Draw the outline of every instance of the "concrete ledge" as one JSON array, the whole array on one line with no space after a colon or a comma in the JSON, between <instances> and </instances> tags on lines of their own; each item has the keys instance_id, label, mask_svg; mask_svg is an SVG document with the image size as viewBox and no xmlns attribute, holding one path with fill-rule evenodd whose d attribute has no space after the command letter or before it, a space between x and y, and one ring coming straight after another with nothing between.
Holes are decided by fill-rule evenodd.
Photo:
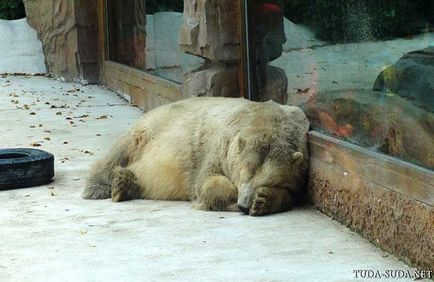
<instances>
[{"instance_id":1,"label":"concrete ledge","mask_svg":"<svg viewBox=\"0 0 434 282\"><path fill-rule=\"evenodd\" d=\"M131 103L146 111L148 111L159 106L182 99L182 85L161 78L145 72L117 63L110 61L106 61L103 63L102 74L102 83L112 90L117 91L130 96Z\"/></svg>"},{"instance_id":2,"label":"concrete ledge","mask_svg":"<svg viewBox=\"0 0 434 282\"><path fill-rule=\"evenodd\" d=\"M424 269L434 270L434 172L348 143L316 132L309 132L309 138L311 157L310 164L309 189L314 205L321 211L358 232L369 240L406 261Z\"/></svg>"}]
</instances>

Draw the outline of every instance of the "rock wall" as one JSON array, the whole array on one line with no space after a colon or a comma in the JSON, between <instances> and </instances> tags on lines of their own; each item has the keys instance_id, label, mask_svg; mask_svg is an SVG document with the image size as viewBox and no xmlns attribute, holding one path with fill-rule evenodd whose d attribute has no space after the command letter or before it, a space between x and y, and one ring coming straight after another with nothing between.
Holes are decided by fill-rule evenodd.
<instances>
[{"instance_id":1,"label":"rock wall","mask_svg":"<svg viewBox=\"0 0 434 282\"><path fill-rule=\"evenodd\" d=\"M43 45L46 63L49 73L55 77L69 81L83 81L94 82L98 81L99 77L98 37L97 26L97 6L96 1L74 0L24 0L28 20L31 26L36 29Z\"/></svg>"}]
</instances>

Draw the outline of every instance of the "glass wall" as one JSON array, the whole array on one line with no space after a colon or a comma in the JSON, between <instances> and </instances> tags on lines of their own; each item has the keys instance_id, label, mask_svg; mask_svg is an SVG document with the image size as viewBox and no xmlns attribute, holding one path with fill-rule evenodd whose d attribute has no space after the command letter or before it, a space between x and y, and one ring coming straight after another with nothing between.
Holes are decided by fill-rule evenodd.
<instances>
[{"instance_id":1,"label":"glass wall","mask_svg":"<svg viewBox=\"0 0 434 282\"><path fill-rule=\"evenodd\" d=\"M146 31L145 12L146 6L143 1L131 0L107 0L107 5L106 9L107 13L107 45L109 59L116 62L144 70L146 65L145 58Z\"/></svg>"},{"instance_id":2,"label":"glass wall","mask_svg":"<svg viewBox=\"0 0 434 282\"><path fill-rule=\"evenodd\" d=\"M184 74L198 67L205 61L201 58L184 53L179 46L179 35L183 19L183 0L107 0L108 38L108 56L110 60L143 70L169 80L181 83L183 79Z\"/></svg>"},{"instance_id":3,"label":"glass wall","mask_svg":"<svg viewBox=\"0 0 434 282\"><path fill-rule=\"evenodd\" d=\"M300 106L307 114L311 122L312 128L343 140L429 168L434 168L434 0L315 0L311 1L283 0L269 1L253 0L248 2L251 60L250 64L255 78L253 88L261 101L269 98Z\"/></svg>"}]
</instances>

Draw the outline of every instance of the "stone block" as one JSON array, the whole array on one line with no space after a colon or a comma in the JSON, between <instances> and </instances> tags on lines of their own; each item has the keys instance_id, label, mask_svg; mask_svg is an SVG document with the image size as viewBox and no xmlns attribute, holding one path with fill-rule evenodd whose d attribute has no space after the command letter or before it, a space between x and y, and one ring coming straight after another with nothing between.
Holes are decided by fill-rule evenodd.
<instances>
[{"instance_id":1,"label":"stone block","mask_svg":"<svg viewBox=\"0 0 434 282\"><path fill-rule=\"evenodd\" d=\"M200 97L204 96L215 97L240 97L238 72L238 68L234 66L227 67L222 65L218 65L205 69L199 69L187 74L184 76L183 91L183 97L189 97L193 96Z\"/></svg>"},{"instance_id":2,"label":"stone block","mask_svg":"<svg viewBox=\"0 0 434 282\"><path fill-rule=\"evenodd\" d=\"M180 39L179 43L181 47L185 52L208 59L215 62L227 62L240 60L240 29L239 24L240 6L238 1L228 0L184 0L184 18L180 33Z\"/></svg>"}]
</instances>

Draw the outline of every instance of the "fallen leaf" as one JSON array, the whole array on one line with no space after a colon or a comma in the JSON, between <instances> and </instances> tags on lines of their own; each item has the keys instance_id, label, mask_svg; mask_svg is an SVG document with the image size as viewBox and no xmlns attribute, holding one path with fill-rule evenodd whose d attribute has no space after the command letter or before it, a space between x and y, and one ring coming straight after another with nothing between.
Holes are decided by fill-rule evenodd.
<instances>
[{"instance_id":1,"label":"fallen leaf","mask_svg":"<svg viewBox=\"0 0 434 282\"><path fill-rule=\"evenodd\" d=\"M79 88L75 88L67 91L69 93L73 93L81 90Z\"/></svg>"},{"instance_id":2,"label":"fallen leaf","mask_svg":"<svg viewBox=\"0 0 434 282\"><path fill-rule=\"evenodd\" d=\"M108 116L107 115L103 115L101 116L96 118L97 120L104 119L108 119Z\"/></svg>"},{"instance_id":3,"label":"fallen leaf","mask_svg":"<svg viewBox=\"0 0 434 282\"><path fill-rule=\"evenodd\" d=\"M49 137L45 137L44 140L51 141L51 138Z\"/></svg>"},{"instance_id":4,"label":"fallen leaf","mask_svg":"<svg viewBox=\"0 0 434 282\"><path fill-rule=\"evenodd\" d=\"M68 106L65 104L60 106L52 105L51 106L50 108L52 109L57 108L69 108L69 106Z\"/></svg>"},{"instance_id":5,"label":"fallen leaf","mask_svg":"<svg viewBox=\"0 0 434 282\"><path fill-rule=\"evenodd\" d=\"M311 88L299 89L301 88L297 89L297 93L308 93L308 92L310 89Z\"/></svg>"}]
</instances>

